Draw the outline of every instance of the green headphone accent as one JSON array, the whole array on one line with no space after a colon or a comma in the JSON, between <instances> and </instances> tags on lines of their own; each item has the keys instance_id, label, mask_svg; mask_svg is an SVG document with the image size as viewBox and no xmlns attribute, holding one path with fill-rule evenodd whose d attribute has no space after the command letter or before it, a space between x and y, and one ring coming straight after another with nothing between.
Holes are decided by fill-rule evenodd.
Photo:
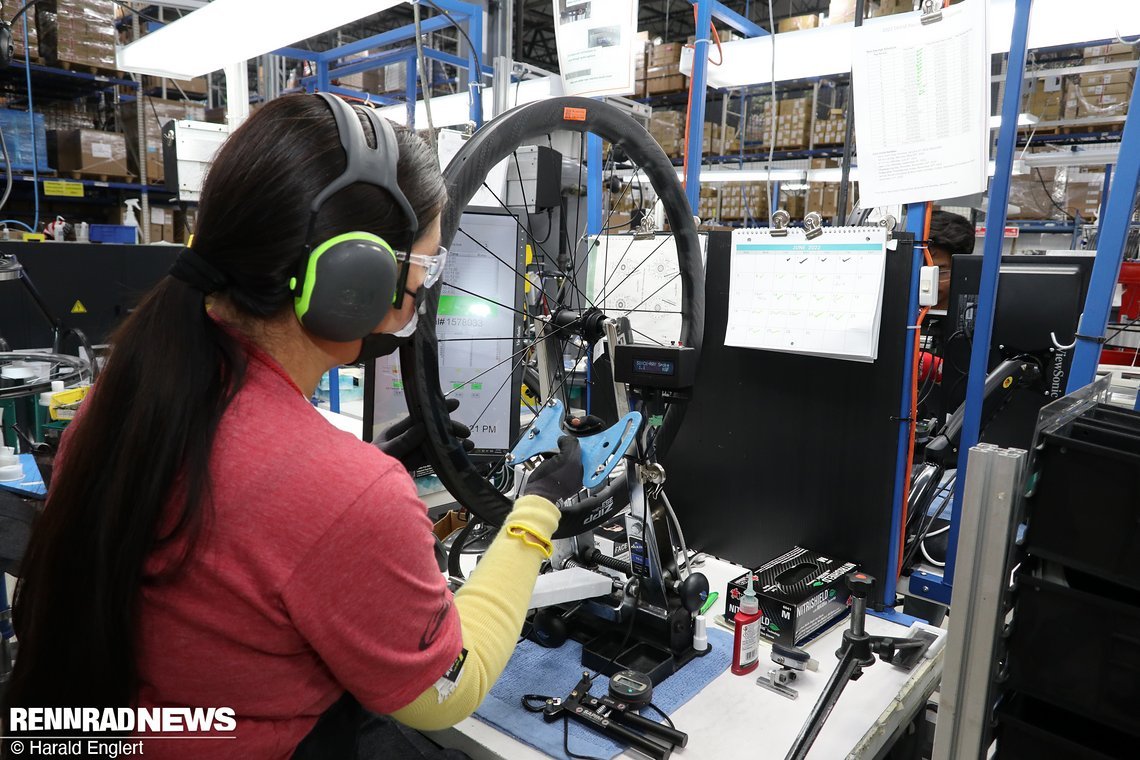
<instances>
[{"instance_id":1,"label":"green headphone accent","mask_svg":"<svg viewBox=\"0 0 1140 760\"><path fill-rule=\"evenodd\" d=\"M360 231L347 232L313 245L312 239L318 213L323 204L340 190L358 182L371 184L385 190L393 199L405 218L407 233L404 244L410 247L418 229L418 220L396 181L398 146L393 125L368 108L359 109L372 125L376 146L370 148L355 108L330 93L317 93L332 109L346 157L345 171L317 195L311 204L306 246L296 275L289 284L294 296L294 310L299 321L310 332L325 339L343 342L358 340L372 333L394 305L399 308L404 292L409 264L401 266L392 247L376 234Z\"/></svg>"}]
</instances>

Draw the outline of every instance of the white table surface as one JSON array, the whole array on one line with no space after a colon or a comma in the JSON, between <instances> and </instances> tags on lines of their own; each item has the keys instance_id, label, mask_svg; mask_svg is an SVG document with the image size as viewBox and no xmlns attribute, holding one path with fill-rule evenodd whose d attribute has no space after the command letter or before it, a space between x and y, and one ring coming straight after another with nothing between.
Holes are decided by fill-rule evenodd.
<instances>
[{"instance_id":1,"label":"white table surface","mask_svg":"<svg viewBox=\"0 0 1140 760\"><path fill-rule=\"evenodd\" d=\"M760 666L748 676L736 676L728 669L671 716L679 729L689 734L688 747L676 750L673 757L698 759L731 757L742 751L750 758L783 758L795 739L838 661L834 654L841 643L846 623L805 646L819 665L818 672L805 671L793 685L800 695L793 701L757 685L756 678L775 665L763 651ZM833 760L846 757L873 757L925 701L941 676L942 652L922 662L909 674L877 660L858 681L848 684L808 755L811 760ZM549 756L476 719L472 717L447 730L429 734L437 743L465 751L476 760L491 758L507 760L540 760ZM738 566L710 557L700 569L709 579L711 588L722 595L711 612L722 613L726 584L744 571ZM873 635L904 636L907 627L868 614L866 630ZM631 760L645 757L629 750L618 757Z\"/></svg>"}]
</instances>

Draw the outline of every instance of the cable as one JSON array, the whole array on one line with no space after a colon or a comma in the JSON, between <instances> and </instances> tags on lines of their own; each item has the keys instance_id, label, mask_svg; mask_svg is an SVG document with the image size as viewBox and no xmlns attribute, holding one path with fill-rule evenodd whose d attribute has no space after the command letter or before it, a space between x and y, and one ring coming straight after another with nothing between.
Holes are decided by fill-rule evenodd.
<instances>
[{"instance_id":1,"label":"cable","mask_svg":"<svg viewBox=\"0 0 1140 760\"><path fill-rule=\"evenodd\" d=\"M626 653L626 646L632 633L637 615L640 605L640 600L639 596L634 596L635 602L628 626L621 642L614 654L607 663L590 677L591 682L611 667L622 655ZM629 584L626 585L626 593L629 593Z\"/></svg>"},{"instance_id":2,"label":"cable","mask_svg":"<svg viewBox=\"0 0 1140 760\"><path fill-rule=\"evenodd\" d=\"M569 749L568 742L568 735L569 719L568 715L564 714L563 719L564 750L567 756L579 760L606 760L597 756L578 754L573 752Z\"/></svg>"},{"instance_id":3,"label":"cable","mask_svg":"<svg viewBox=\"0 0 1140 760\"><path fill-rule=\"evenodd\" d=\"M421 88L423 92L423 99L431 146L438 159L438 150L433 120L431 110L431 89L424 51L422 36L420 5L418 2L412 2L415 37L415 43Z\"/></svg>"},{"instance_id":4,"label":"cable","mask_svg":"<svg viewBox=\"0 0 1140 760\"><path fill-rule=\"evenodd\" d=\"M25 44L24 45L25 70L27 90L28 109L32 146L33 168L32 166L33 180L34 220L32 226L32 231L38 230L40 213L39 196L38 165L38 142L36 138L35 117L32 90L29 45L27 44L28 32L26 14L22 20ZM17 15L26 10L29 5L37 0L30 0Z\"/></svg>"},{"instance_id":5,"label":"cable","mask_svg":"<svg viewBox=\"0 0 1140 760\"><path fill-rule=\"evenodd\" d=\"M689 562L689 558L688 551L682 528L667 496L662 488L660 492L660 496L666 509L668 515L677 531L684 561L685 575L689 576L692 572Z\"/></svg>"},{"instance_id":6,"label":"cable","mask_svg":"<svg viewBox=\"0 0 1140 760\"><path fill-rule=\"evenodd\" d=\"M1033 170L1051 204L1063 214L1066 219L1075 219L1075 217L1067 212L1065 208L1058 204L1049 189L1040 171L1036 166Z\"/></svg>"},{"instance_id":7,"label":"cable","mask_svg":"<svg viewBox=\"0 0 1140 760\"><path fill-rule=\"evenodd\" d=\"M647 706L651 708L661 715L661 716L669 727L675 730L675 725L674 723L667 713L650 701Z\"/></svg>"},{"instance_id":8,"label":"cable","mask_svg":"<svg viewBox=\"0 0 1140 760\"><path fill-rule=\"evenodd\" d=\"M2 130L0 130L0 149L3 155L6 176L5 189L2 197L0 197L0 210L4 207L8 201L13 184L12 175L13 170L11 164L9 150Z\"/></svg>"},{"instance_id":9,"label":"cable","mask_svg":"<svg viewBox=\"0 0 1140 760\"><path fill-rule=\"evenodd\" d=\"M769 144L769 152L765 183L765 192L767 197L769 220L779 204L777 198L772 198L771 187L771 174L774 157L777 128L777 104L776 83L775 26L772 0L768 0L768 11L771 48L771 108L769 116L770 127Z\"/></svg>"},{"instance_id":10,"label":"cable","mask_svg":"<svg viewBox=\"0 0 1140 760\"><path fill-rule=\"evenodd\" d=\"M477 75L477 79L476 86L482 87L483 68L480 59L478 49L472 42L466 31L463 28L447 11L443 9L431 0L422 0L427 4L448 19L448 20L459 32L467 43L476 65Z\"/></svg>"}]
</instances>

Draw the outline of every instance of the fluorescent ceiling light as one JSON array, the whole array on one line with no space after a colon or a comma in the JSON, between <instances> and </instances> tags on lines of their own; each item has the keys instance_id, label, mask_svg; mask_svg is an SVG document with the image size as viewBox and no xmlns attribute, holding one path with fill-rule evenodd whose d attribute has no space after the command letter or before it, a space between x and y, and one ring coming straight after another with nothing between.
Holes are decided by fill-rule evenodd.
<instances>
[{"instance_id":1,"label":"fluorescent ceiling light","mask_svg":"<svg viewBox=\"0 0 1140 760\"><path fill-rule=\"evenodd\" d=\"M770 178L773 181L795 181L802 182L804 178L804 169L783 169L773 168L770 173L767 169L722 170L702 169L699 174L699 181L703 184L707 183L711 184L735 182L763 182ZM681 172L677 173L681 176Z\"/></svg>"},{"instance_id":2,"label":"fluorescent ceiling light","mask_svg":"<svg viewBox=\"0 0 1140 760\"><path fill-rule=\"evenodd\" d=\"M853 23L846 23L723 43L723 64L707 67L708 86L716 88L735 88L771 82L769 62L774 41L776 56L776 82L850 73ZM1117 0L1083 0L1078 10L1069 0L1035 0L1032 5L1028 44L1031 49L1097 42L1140 34L1140 3ZM1006 53L1010 46L1015 0L988 0L987 12L991 53ZM681 71L687 75L691 73L692 51L686 47L682 52ZM864 27L895 22L900 18L896 15L865 20Z\"/></svg>"},{"instance_id":3,"label":"fluorescent ceiling light","mask_svg":"<svg viewBox=\"0 0 1140 760\"><path fill-rule=\"evenodd\" d=\"M216 71L232 63L245 61L393 7L404 0L327 0L318 4L307 0L214 0L208 4L124 47L116 48L117 69L172 78L186 79Z\"/></svg>"}]
</instances>

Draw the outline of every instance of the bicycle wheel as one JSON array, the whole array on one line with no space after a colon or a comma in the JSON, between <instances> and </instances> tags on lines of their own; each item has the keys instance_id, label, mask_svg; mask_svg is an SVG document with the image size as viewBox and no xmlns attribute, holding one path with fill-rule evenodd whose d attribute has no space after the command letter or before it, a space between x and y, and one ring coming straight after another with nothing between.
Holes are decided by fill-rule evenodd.
<instances>
[{"instance_id":1,"label":"bicycle wheel","mask_svg":"<svg viewBox=\"0 0 1140 760\"><path fill-rule=\"evenodd\" d=\"M584 146L588 132L611 144L611 163L619 155L636 165L630 188L641 171L664 206L677 254L677 270L671 277L680 281L680 303L672 314L679 316L678 343L699 350L703 333L704 273L700 242L689 206L671 161L640 123L616 107L587 98L561 97L518 106L488 123L466 142L444 171L450 202L442 217L442 243L449 248L459 228L461 216L494 167L510 157L522 146L533 144L560 130L581 133L580 146ZM438 363L439 349L436 322L443 282L426 295L424 313L412 344L401 349L400 363L410 416L426 425L426 456L440 479L457 501L483 520L498 525L510 510L513 503L480 473L451 434ZM557 292L571 305L544 303L544 315L529 314L533 328L522 351L511 352L520 367L554 337L560 342L587 321L596 331L600 318L631 314L639 305L607 312L591 301L578 286L578 271L583 264L572 259L568 270L549 264L560 283ZM565 511L557 537L576 535L608 520L625 503L608 492L596 493ZM665 453L683 417L683 405L671 404L665 412L653 443L657 452ZM534 395L534 366L524 368L524 385ZM583 239L575 234L572 257ZM526 282L526 272L518 272L520 282ZM580 172L585 156L579 155ZM509 212L503 199L495 198ZM594 246L586 245L587 257Z\"/></svg>"}]
</instances>

